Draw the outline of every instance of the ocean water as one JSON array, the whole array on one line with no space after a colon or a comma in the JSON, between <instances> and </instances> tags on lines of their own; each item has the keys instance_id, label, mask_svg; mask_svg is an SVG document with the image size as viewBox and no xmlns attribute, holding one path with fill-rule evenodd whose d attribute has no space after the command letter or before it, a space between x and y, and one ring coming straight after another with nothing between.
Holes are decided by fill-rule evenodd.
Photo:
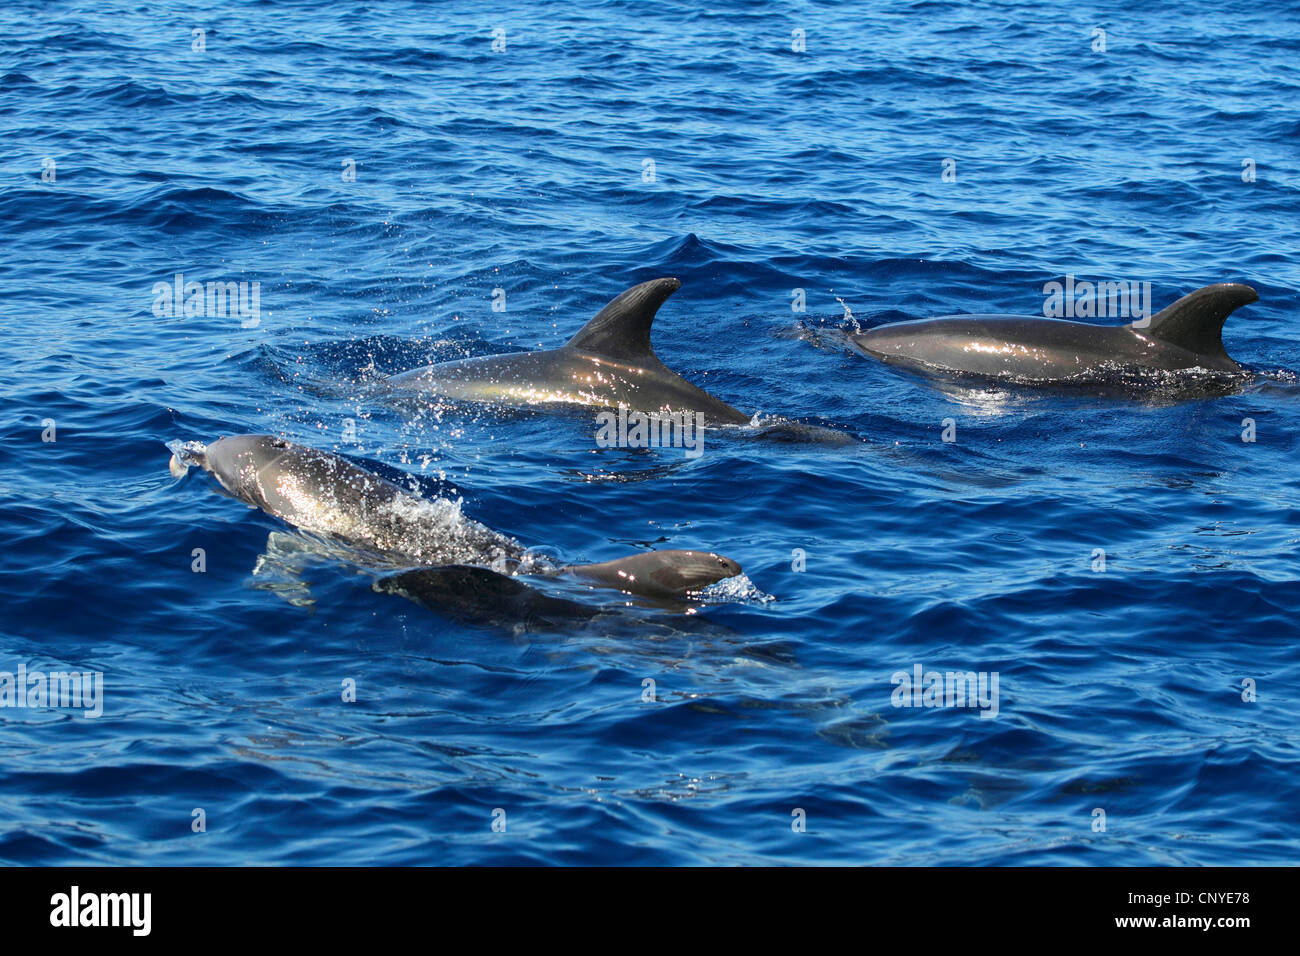
<instances>
[{"instance_id":1,"label":"ocean water","mask_svg":"<svg viewBox=\"0 0 1300 956\"><path fill-rule=\"evenodd\" d=\"M0 7L0 392L5 400L0 447L0 670L102 672L101 716L73 708L0 707L0 861L20 864L755 864L1235 864L1295 862L1300 808L1299 385L1300 24L1293 4L995 3L544 3L7 3ZM427 608L385 591L373 572L219 493L207 475L170 476L165 443L265 431L345 454L561 561L598 561L650 547L709 548L740 561L753 587L681 615L590 596L595 613L557 621L474 603ZM1261 298L1228 319L1224 342L1252 374L1217 395L1101 394L929 383L847 351L844 330L941 313L1042 311L1044 283L1065 278L1150 282L1153 308L1211 281L1250 282ZM653 341L666 364L757 419L756 426L709 431L704 451L598 448L591 415L383 401L377 379L433 360L559 345L622 288L667 274L684 284L661 310ZM997 708L894 707L896 673L996 673ZM154 287L184 280L259 283L247 315L157 315ZM841 433L837 443L770 426L788 420Z\"/></svg>"}]
</instances>

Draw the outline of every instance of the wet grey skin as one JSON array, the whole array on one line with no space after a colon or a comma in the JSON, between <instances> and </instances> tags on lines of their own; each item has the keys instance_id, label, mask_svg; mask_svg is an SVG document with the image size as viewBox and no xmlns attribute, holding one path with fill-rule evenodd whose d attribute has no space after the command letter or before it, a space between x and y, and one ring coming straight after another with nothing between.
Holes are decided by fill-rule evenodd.
<instances>
[{"instance_id":1,"label":"wet grey skin","mask_svg":"<svg viewBox=\"0 0 1300 956\"><path fill-rule=\"evenodd\" d=\"M683 379L660 361L651 347L650 330L659 307L682 285L677 278L660 278L639 284L617 296L560 349L479 357L430 365L389 377L388 384L395 391L434 395L444 398L509 405L558 405L616 408L621 404L640 412L703 412L705 424L747 424L751 418Z\"/></svg>"},{"instance_id":2,"label":"wet grey skin","mask_svg":"<svg viewBox=\"0 0 1300 956\"><path fill-rule=\"evenodd\" d=\"M1151 318L1147 327L1108 326L1054 319L997 315L961 315L887 324L849 337L855 347L870 356L914 370L1050 382L1099 377L1124 369L1150 369L1168 371L1201 369L1237 374L1242 369L1227 353L1220 338L1225 320L1237 307L1258 301L1256 290L1243 284L1223 283L1203 287L1181 298Z\"/></svg>"},{"instance_id":3,"label":"wet grey skin","mask_svg":"<svg viewBox=\"0 0 1300 956\"><path fill-rule=\"evenodd\" d=\"M604 563L556 567L532 562L518 542L464 516L448 502L446 515L428 506L438 504L419 497L388 480L337 455L303 446L271 435L242 435L218 439L201 450L181 447L168 464L173 476L181 477L192 464L210 472L228 494L302 530L332 536L351 545L381 555L391 563L412 566L492 565L512 573L571 576L579 581L650 598L681 598L716 582L742 573L739 563L708 551L666 550L636 554Z\"/></svg>"}]
</instances>

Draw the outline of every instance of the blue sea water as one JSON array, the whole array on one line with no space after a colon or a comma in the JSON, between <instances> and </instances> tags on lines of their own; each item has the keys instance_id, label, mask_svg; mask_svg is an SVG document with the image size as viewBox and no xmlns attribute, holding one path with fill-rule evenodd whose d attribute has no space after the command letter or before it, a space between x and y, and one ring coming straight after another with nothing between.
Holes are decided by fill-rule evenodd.
<instances>
[{"instance_id":1,"label":"blue sea water","mask_svg":"<svg viewBox=\"0 0 1300 956\"><path fill-rule=\"evenodd\" d=\"M521 863L1243 864L1295 862L1300 815L1299 382L1300 25L1294 4L1061 2L697 3L218 3L7 3L0 7L0 393L1 669L102 671L103 716L55 708L0 708L0 861L22 864L420 864ZM737 559L761 594L680 614L608 607L591 620L469 619L375 590L375 576L219 493L205 474L171 478L164 443L247 431L280 433L461 501L465 514L567 561L602 560L647 547L709 548ZM934 385L846 351L844 329L949 312L1040 313L1045 282L1065 277L1150 281L1155 308L1211 281L1248 281L1261 298L1227 320L1227 350L1254 373L1238 391L1190 398ZM559 344L624 287L665 274L684 282L659 313L654 344L667 365L759 420L759 427L708 432L705 453L597 448L591 416L384 403L374 381L433 360ZM893 675L914 669L998 673L999 710L893 707ZM185 279L260 283L257 323L230 316L156 316L154 288ZM837 445L764 429L775 415L845 433Z\"/></svg>"}]
</instances>

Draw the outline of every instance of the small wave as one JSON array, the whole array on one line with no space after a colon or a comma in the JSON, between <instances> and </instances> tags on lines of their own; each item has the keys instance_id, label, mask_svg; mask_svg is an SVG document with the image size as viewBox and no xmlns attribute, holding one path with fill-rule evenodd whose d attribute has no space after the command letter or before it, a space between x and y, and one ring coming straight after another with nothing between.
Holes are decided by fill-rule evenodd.
<instances>
[{"instance_id":1,"label":"small wave","mask_svg":"<svg viewBox=\"0 0 1300 956\"><path fill-rule=\"evenodd\" d=\"M725 604L766 605L775 603L777 599L772 595L761 590L752 582L746 574L742 573L706 586L695 595L705 605Z\"/></svg>"},{"instance_id":2,"label":"small wave","mask_svg":"<svg viewBox=\"0 0 1300 956\"><path fill-rule=\"evenodd\" d=\"M132 108L159 108L193 103L197 98L189 94L174 94L161 85L148 85L131 80L114 86L89 92L87 96L91 99L98 100L108 105Z\"/></svg>"}]
</instances>

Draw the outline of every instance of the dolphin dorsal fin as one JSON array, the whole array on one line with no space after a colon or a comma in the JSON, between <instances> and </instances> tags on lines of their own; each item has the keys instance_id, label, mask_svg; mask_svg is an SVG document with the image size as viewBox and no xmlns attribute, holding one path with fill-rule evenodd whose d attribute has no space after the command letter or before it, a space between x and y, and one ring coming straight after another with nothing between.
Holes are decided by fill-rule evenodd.
<instances>
[{"instance_id":1,"label":"dolphin dorsal fin","mask_svg":"<svg viewBox=\"0 0 1300 956\"><path fill-rule=\"evenodd\" d=\"M1220 335L1227 316L1240 306L1258 301L1258 294L1249 286L1237 283L1220 283L1201 288L1182 297L1155 315L1151 320L1148 331L1154 338L1201 355L1227 357Z\"/></svg>"},{"instance_id":2,"label":"dolphin dorsal fin","mask_svg":"<svg viewBox=\"0 0 1300 956\"><path fill-rule=\"evenodd\" d=\"M655 358L650 342L650 330L657 311L665 300L682 285L677 278L659 278L639 284L625 291L610 302L575 335L566 343L566 347L622 360L637 361Z\"/></svg>"}]
</instances>

